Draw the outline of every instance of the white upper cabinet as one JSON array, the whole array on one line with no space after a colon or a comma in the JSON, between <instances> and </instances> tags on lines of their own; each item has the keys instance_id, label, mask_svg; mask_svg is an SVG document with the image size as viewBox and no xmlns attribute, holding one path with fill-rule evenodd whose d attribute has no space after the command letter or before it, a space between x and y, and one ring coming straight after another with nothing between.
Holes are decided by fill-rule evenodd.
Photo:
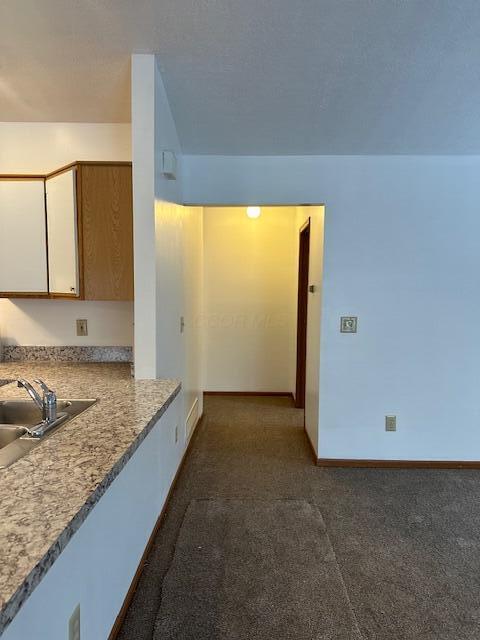
<instances>
[{"instance_id":1,"label":"white upper cabinet","mask_svg":"<svg viewBox=\"0 0 480 640\"><path fill-rule=\"evenodd\" d=\"M0 175L0 298L18 297L61 298L88 300L133 300L133 226L132 203L132 163L122 162L78 162L45 176L24 176Z\"/></svg>"},{"instance_id":2,"label":"white upper cabinet","mask_svg":"<svg viewBox=\"0 0 480 640\"><path fill-rule=\"evenodd\" d=\"M67 294L75 296L79 295L78 237L77 226L76 193L76 169L71 169L46 180L48 239L49 289L51 294Z\"/></svg>"},{"instance_id":3,"label":"white upper cabinet","mask_svg":"<svg viewBox=\"0 0 480 640\"><path fill-rule=\"evenodd\" d=\"M1 179L0 184L0 292L43 294L48 292L45 206L44 179Z\"/></svg>"}]
</instances>

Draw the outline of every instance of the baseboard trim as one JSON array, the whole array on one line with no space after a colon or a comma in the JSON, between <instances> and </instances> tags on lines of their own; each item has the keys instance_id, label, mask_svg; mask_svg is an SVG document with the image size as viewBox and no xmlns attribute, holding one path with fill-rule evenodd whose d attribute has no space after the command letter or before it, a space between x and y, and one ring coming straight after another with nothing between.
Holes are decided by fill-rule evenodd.
<instances>
[{"instance_id":1,"label":"baseboard trim","mask_svg":"<svg viewBox=\"0 0 480 640\"><path fill-rule=\"evenodd\" d=\"M203 419L204 415L202 412L197 422L190 437L178 468L174 477L161 512L157 519L153 529L150 535L145 548L122 605L107 640L116 640L127 613L145 566L146 560L154 542L156 536L161 526L169 505L170 500L176 485L176 483L181 472L195 436L198 431L199 426Z\"/></svg>"},{"instance_id":2,"label":"baseboard trim","mask_svg":"<svg viewBox=\"0 0 480 640\"><path fill-rule=\"evenodd\" d=\"M280 392L258 391L204 391L204 396L268 396L289 397L294 399L293 392Z\"/></svg>"},{"instance_id":3,"label":"baseboard trim","mask_svg":"<svg viewBox=\"0 0 480 640\"><path fill-rule=\"evenodd\" d=\"M313 457L314 463L318 464L318 461L317 454L314 447L313 443L307 430L304 424L304 429L305 435L307 440Z\"/></svg>"},{"instance_id":4,"label":"baseboard trim","mask_svg":"<svg viewBox=\"0 0 480 640\"><path fill-rule=\"evenodd\" d=\"M362 468L377 468L434 469L480 469L480 461L453 461L441 460L437 461L421 460L387 460L365 459L347 459L317 458L317 466L324 467L339 467Z\"/></svg>"}]
</instances>

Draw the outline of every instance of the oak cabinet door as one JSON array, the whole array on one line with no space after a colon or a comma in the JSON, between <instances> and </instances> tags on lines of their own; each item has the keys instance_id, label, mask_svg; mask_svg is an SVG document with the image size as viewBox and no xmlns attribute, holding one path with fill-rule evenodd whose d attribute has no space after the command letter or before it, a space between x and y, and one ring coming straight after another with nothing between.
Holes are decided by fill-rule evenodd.
<instances>
[{"instance_id":1,"label":"oak cabinet door","mask_svg":"<svg viewBox=\"0 0 480 640\"><path fill-rule=\"evenodd\" d=\"M86 300L133 300L133 227L132 204L132 174L130 166L80 164L81 188L79 192L81 211L83 258L83 293Z\"/></svg>"},{"instance_id":2,"label":"oak cabinet door","mask_svg":"<svg viewBox=\"0 0 480 640\"><path fill-rule=\"evenodd\" d=\"M79 296L79 288L78 235L77 220L76 191L76 170L72 169L47 179L46 186L49 280L49 290L51 294L57 294Z\"/></svg>"},{"instance_id":3,"label":"oak cabinet door","mask_svg":"<svg viewBox=\"0 0 480 640\"><path fill-rule=\"evenodd\" d=\"M0 293L46 294L48 289L44 180L6 179L0 181Z\"/></svg>"}]
</instances>

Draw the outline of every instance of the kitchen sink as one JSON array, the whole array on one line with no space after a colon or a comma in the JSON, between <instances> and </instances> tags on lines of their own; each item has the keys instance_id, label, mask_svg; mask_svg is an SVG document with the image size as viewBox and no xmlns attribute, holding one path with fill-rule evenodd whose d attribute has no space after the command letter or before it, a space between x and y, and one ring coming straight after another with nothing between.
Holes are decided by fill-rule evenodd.
<instances>
[{"instance_id":1,"label":"kitchen sink","mask_svg":"<svg viewBox=\"0 0 480 640\"><path fill-rule=\"evenodd\" d=\"M32 437L29 432L42 424L42 413L32 400L0 400L0 469L7 467L25 455L41 443L59 428L93 405L97 401L93 399L57 399L57 418L43 437Z\"/></svg>"},{"instance_id":2,"label":"kitchen sink","mask_svg":"<svg viewBox=\"0 0 480 640\"><path fill-rule=\"evenodd\" d=\"M0 426L5 425L21 425L27 427L31 427L39 424L42 420L42 414L40 410L32 401L26 400L7 400L5 401L0 401ZM60 400L57 403L57 410L59 414L65 412L67 408L71 406L72 401Z\"/></svg>"},{"instance_id":3,"label":"kitchen sink","mask_svg":"<svg viewBox=\"0 0 480 640\"><path fill-rule=\"evenodd\" d=\"M22 436L26 433L25 428L21 427L9 425L0 425L0 449L12 443L18 438Z\"/></svg>"}]
</instances>

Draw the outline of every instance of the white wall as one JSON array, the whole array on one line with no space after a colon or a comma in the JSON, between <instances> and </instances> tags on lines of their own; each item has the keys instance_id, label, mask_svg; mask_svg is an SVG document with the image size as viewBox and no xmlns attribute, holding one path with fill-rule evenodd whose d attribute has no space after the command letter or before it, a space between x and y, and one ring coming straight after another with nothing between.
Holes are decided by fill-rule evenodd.
<instances>
[{"instance_id":1,"label":"white wall","mask_svg":"<svg viewBox=\"0 0 480 640\"><path fill-rule=\"evenodd\" d=\"M156 275L155 232L155 217L154 213L155 193L155 59L150 55L133 55L131 65L132 115L133 202L134 254L135 325L134 334L135 374L137 378L156 378Z\"/></svg>"},{"instance_id":2,"label":"white wall","mask_svg":"<svg viewBox=\"0 0 480 640\"><path fill-rule=\"evenodd\" d=\"M201 203L326 203L323 314L321 358L319 456L335 458L480 460L480 405L478 395L480 344L478 337L480 250L480 158L472 156L322 157L238 157L192 156L184 158L184 194L186 202ZM339 333L340 315L359 315L359 333L352 335ZM384 432L384 415L398 415L397 433Z\"/></svg>"},{"instance_id":3,"label":"white wall","mask_svg":"<svg viewBox=\"0 0 480 640\"><path fill-rule=\"evenodd\" d=\"M198 417L202 414L203 394L201 351L202 328L198 320L201 314L203 299L203 278L202 267L203 253L202 224L203 210L199 207L186 207L157 200L155 209L157 269L157 376L161 378L176 378L182 381L185 421L196 399L198 403ZM184 317L184 331L181 333L181 317Z\"/></svg>"},{"instance_id":4,"label":"white wall","mask_svg":"<svg viewBox=\"0 0 480 640\"><path fill-rule=\"evenodd\" d=\"M204 210L198 207L183 207L183 285L183 314L185 322L184 336L184 365L183 386L185 419L190 415L190 423L186 428L191 430L196 421L203 411L204 372L203 367L203 327L201 320L204 293L203 272L204 247L203 236L204 229L203 222ZM186 434L191 436L191 431Z\"/></svg>"},{"instance_id":5,"label":"white wall","mask_svg":"<svg viewBox=\"0 0 480 640\"><path fill-rule=\"evenodd\" d=\"M76 606L80 604L81 640L106 640L118 614L156 521L162 510L172 482L185 450L185 441L181 437L175 444L175 429L179 421L180 410L178 398L166 411L97 504L2 635L2 640L65 640L68 636L68 621Z\"/></svg>"},{"instance_id":6,"label":"white wall","mask_svg":"<svg viewBox=\"0 0 480 640\"><path fill-rule=\"evenodd\" d=\"M0 335L4 337L6 344L35 345L132 345L133 307L132 303L116 302L99 302L19 299L14 301L0 300ZM0 122L0 173L46 173L76 160L131 160L131 128L129 124L51 123L16 123ZM76 337L75 318L87 318L89 322L89 336L81 338Z\"/></svg>"},{"instance_id":7,"label":"white wall","mask_svg":"<svg viewBox=\"0 0 480 640\"><path fill-rule=\"evenodd\" d=\"M202 395L200 349L201 333L194 320L200 314L203 282L201 266L202 256L202 209L182 207L181 151L175 126L155 55L132 55L132 120L134 172L133 177L135 260L135 374L137 378L176 378L182 380L182 400L185 423L196 398L198 417L202 410ZM167 180L161 172L162 153L165 150L175 151L178 162L178 180ZM185 333L180 333L180 316L185 318Z\"/></svg>"},{"instance_id":8,"label":"white wall","mask_svg":"<svg viewBox=\"0 0 480 640\"><path fill-rule=\"evenodd\" d=\"M181 203L181 187L180 174L177 180L167 180L161 173L162 150L175 151L181 164L179 141L155 55L149 54L132 55L132 120L133 176L134 242L135 305L135 375L140 378L154 378L158 376L157 367L159 347L156 342L163 336L158 330L159 322L157 318L160 294L157 290L157 275L156 220L161 214L161 206L163 202Z\"/></svg>"},{"instance_id":9,"label":"white wall","mask_svg":"<svg viewBox=\"0 0 480 640\"><path fill-rule=\"evenodd\" d=\"M259 219L248 219L245 207L205 208L204 219L204 347L205 389L212 391L251 391L294 392L295 382L297 286L298 273L297 254L298 234L296 209L292 207L263 207Z\"/></svg>"},{"instance_id":10,"label":"white wall","mask_svg":"<svg viewBox=\"0 0 480 640\"><path fill-rule=\"evenodd\" d=\"M5 345L42 345L49 346L62 345L131 346L133 342L133 302L46 300L33 301L17 299L2 300L0 304L0 318L3 325L0 329L0 335ZM76 322L77 318L86 318L88 322L88 336L76 336Z\"/></svg>"},{"instance_id":11,"label":"white wall","mask_svg":"<svg viewBox=\"0 0 480 640\"><path fill-rule=\"evenodd\" d=\"M131 124L68 123L18 122L0 122L0 173L35 173L44 174L77 160L114 160L127 161L131 160Z\"/></svg>"},{"instance_id":12,"label":"white wall","mask_svg":"<svg viewBox=\"0 0 480 640\"><path fill-rule=\"evenodd\" d=\"M182 203L182 153L174 119L171 111L160 70L156 57L154 55L154 74L155 80L154 89L155 111L155 196L157 200L178 203ZM165 177L162 173L162 157L163 151L174 151L177 161L177 174L175 180Z\"/></svg>"}]
</instances>

